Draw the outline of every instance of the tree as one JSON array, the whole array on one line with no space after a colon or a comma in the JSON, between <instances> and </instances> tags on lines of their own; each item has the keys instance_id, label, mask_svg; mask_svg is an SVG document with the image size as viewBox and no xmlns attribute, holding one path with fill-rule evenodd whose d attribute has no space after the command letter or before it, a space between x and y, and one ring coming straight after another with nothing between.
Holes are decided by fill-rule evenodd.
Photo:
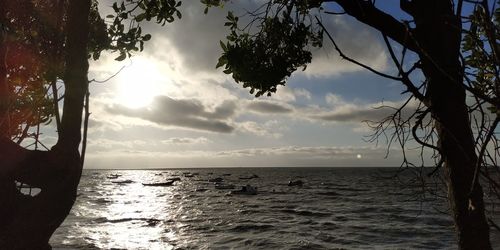
<instances>
[{"instance_id":1,"label":"tree","mask_svg":"<svg viewBox=\"0 0 500 250\"><path fill-rule=\"evenodd\" d=\"M81 172L78 149L83 98L87 86L86 73L88 68L86 47L88 39L88 16L90 8L90 1L72 1L69 6L68 31L66 45L66 63L64 80L66 89L64 110L61 125L61 134L60 139L56 146L50 151L28 151L9 140L9 134L2 136L2 154L9 153L11 154L1 156L8 161L2 163L2 204L8 204L9 208L1 214L2 225L0 242L2 246L14 248L50 248L48 241L52 233L62 222L70 210L76 197L76 192ZM34 198L22 197L16 189L15 181L17 181L41 188L42 192ZM1 76L5 79L5 75Z\"/></svg>"},{"instance_id":2,"label":"tree","mask_svg":"<svg viewBox=\"0 0 500 250\"><path fill-rule=\"evenodd\" d=\"M103 50L117 51L121 54L115 59L123 60L133 52L142 50L144 42L152 37L148 34L141 34L140 21L155 18L157 22L163 25L174 20L174 16L181 17L177 9L181 3L173 0L154 0L150 1L132 0L112 4L117 16L109 16L114 20L108 27L97 11L97 0L20 0L20 1L0 1L0 182L0 249L50 249L48 242L51 236L67 216L76 198L78 185L82 172L85 143L80 155L79 149L82 139L82 115L85 106L86 110L84 125L86 132L86 122L88 118L88 82L87 75L89 58L97 60ZM55 117L59 141L49 150L29 150L18 145L26 138L28 129L41 123L50 122ZM18 188L26 186L40 188L41 192L35 196L22 195ZM30 47L37 57L29 57L19 61L21 48ZM64 87L63 97L58 96L58 79L62 80ZM61 117L58 105L62 98L64 103ZM38 143L37 132L34 143ZM130 22L126 29L124 22Z\"/></svg>"},{"instance_id":3,"label":"tree","mask_svg":"<svg viewBox=\"0 0 500 250\"><path fill-rule=\"evenodd\" d=\"M457 234L458 244L461 249L491 249L489 230L480 178L496 188L499 184L488 173L488 165L498 171L498 142L494 133L499 121L500 99L499 57L500 49L498 45L500 10L486 0L477 1L421 0L400 0L400 10L411 16L411 20L399 20L378 8L375 1L362 0L267 1L257 10L245 14L251 20L244 25L240 25L239 18L229 11L226 24L230 30L226 43L221 41L223 52L216 67L224 67L224 73L232 75L236 82L240 82L258 97L264 94L270 95L276 91L278 85L284 85L288 77L300 67L305 67L311 60L310 46L320 46L325 33L327 41L332 43L342 58L357 64L381 76L400 82L411 96L403 106L396 109L395 114L375 124L375 137L391 131L390 141L400 142L403 150L410 137L423 147L431 149L438 159L435 163L437 170L443 165L449 203ZM395 76L380 72L360 62L353 60L343 53L321 21L321 15L340 15L349 15L380 32L398 72ZM401 118L401 112L413 98L420 104L409 118ZM425 78L420 86L415 83L414 72L421 72ZM203 1L208 7L223 5L226 1ZM463 17L466 3L474 10L472 15ZM412 54L418 59L411 65L408 54ZM397 56L393 46L400 46L401 55ZM403 166L412 166L405 157ZM473 97L473 101L466 101L467 94ZM488 107L493 112L485 112L484 107ZM343 11L334 11L339 6ZM432 171L431 175L440 171Z\"/></svg>"}]
</instances>

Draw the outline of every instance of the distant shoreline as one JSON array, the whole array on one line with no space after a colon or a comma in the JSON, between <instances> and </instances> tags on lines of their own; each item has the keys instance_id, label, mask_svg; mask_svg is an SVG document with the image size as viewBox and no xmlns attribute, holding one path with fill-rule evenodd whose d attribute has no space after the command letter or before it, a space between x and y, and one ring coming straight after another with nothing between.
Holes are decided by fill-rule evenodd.
<instances>
[{"instance_id":1,"label":"distant shoreline","mask_svg":"<svg viewBox=\"0 0 500 250\"><path fill-rule=\"evenodd\" d=\"M153 171L164 170L196 170L219 169L274 169L296 169L300 168L315 169L329 169L327 168L336 169L349 169L353 168L362 169L384 169L382 168L391 169L397 169L401 166L373 166L369 167L365 166L358 166L342 167L314 166L310 167L304 166L294 166L292 167L185 167L159 168L84 168L84 170L149 170ZM434 168L434 166L426 166L423 168Z\"/></svg>"}]
</instances>

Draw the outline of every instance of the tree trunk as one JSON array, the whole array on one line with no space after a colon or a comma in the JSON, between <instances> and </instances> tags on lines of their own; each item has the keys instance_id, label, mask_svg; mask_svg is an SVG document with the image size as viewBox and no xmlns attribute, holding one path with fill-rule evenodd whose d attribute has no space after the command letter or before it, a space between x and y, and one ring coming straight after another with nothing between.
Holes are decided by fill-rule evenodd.
<instances>
[{"instance_id":1,"label":"tree trunk","mask_svg":"<svg viewBox=\"0 0 500 250\"><path fill-rule=\"evenodd\" d=\"M6 25L6 4L3 0L0 3L0 137L4 137L9 138L10 134L10 120L9 113L10 99L10 95L6 77L7 73L6 57L7 55L6 32L4 25Z\"/></svg>"},{"instance_id":2,"label":"tree trunk","mask_svg":"<svg viewBox=\"0 0 500 250\"><path fill-rule=\"evenodd\" d=\"M76 198L77 188L81 175L82 167L78 150L81 138L81 126L84 96L86 92L88 83L87 74L88 69L87 54L88 32L88 19L90 8L90 0L71 0L69 5L67 29L66 54L66 65L64 78L65 88L65 96L60 135L58 142L50 151L32 151L22 148L5 137L0 139L0 249L50 249L48 242L53 233L64 220L70 211ZM34 197L24 196L17 191L14 181L19 181L35 187L42 188L40 194Z\"/></svg>"},{"instance_id":3,"label":"tree trunk","mask_svg":"<svg viewBox=\"0 0 500 250\"><path fill-rule=\"evenodd\" d=\"M435 126L438 134L440 153L444 160L448 190L448 196L458 238L458 244L461 249L491 249L489 238L489 228L485 215L482 189L479 182L473 183L475 187L471 188L477 159L474 140L465 99L466 93L463 87L463 68L459 61L462 29L460 15L455 15L452 5L454 1L446 0L400 0L400 8L413 17L415 29L408 27L391 16L377 9L371 1L357 0L333 0L341 6L345 12L362 22L380 31L408 49L417 53L421 61L422 69L427 81L427 88L426 99L430 100L431 113L436 122Z\"/></svg>"},{"instance_id":4,"label":"tree trunk","mask_svg":"<svg viewBox=\"0 0 500 250\"><path fill-rule=\"evenodd\" d=\"M88 81L87 75L89 67L87 57L88 55L87 48L89 29L89 22L88 22L91 3L91 0L71 0L69 8L69 17L67 29L68 31L68 39L66 45L66 68L64 76L65 88L66 88L60 134L57 147L68 148L72 151L78 149L81 139L81 129L84 98L87 91Z\"/></svg>"},{"instance_id":5,"label":"tree trunk","mask_svg":"<svg viewBox=\"0 0 500 250\"><path fill-rule=\"evenodd\" d=\"M416 24L415 37L420 47L419 53L428 85L427 95L431 101L431 112L436 121L436 128L438 133L441 155L444 159L449 201L458 238L459 249L491 249L489 237L489 227L485 216L483 194L480 184L476 182L472 193L470 193L477 157L466 102L466 93L463 87L462 67L459 60L461 37L461 20L454 14L450 1L444 0L437 1L419 0L411 2L415 5L413 9Z\"/></svg>"}]
</instances>

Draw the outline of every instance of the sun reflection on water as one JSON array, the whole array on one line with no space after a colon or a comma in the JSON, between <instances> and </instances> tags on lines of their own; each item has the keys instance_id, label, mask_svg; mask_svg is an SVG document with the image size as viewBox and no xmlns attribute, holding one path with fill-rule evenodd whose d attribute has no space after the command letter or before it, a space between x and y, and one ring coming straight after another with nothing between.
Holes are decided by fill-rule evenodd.
<instances>
[{"instance_id":1,"label":"sun reflection on water","mask_svg":"<svg viewBox=\"0 0 500 250\"><path fill-rule=\"evenodd\" d=\"M106 249L113 248L136 249L173 249L174 246L169 244L169 242L175 242L177 238L175 230L169 230L167 224L171 219L171 197L175 196L175 187L167 188L145 187L140 183L154 181L162 181L156 176L152 176L147 172L136 172L125 174L118 179L113 181L132 180L133 183L122 184L114 183L109 180L103 183L95 183L102 186L95 189L101 191L89 197L86 206L89 207L85 210L91 214L82 214L87 217L92 216L95 222L99 222L99 226L89 227L80 227L81 231L79 235L85 235L85 239L87 243L96 247ZM98 200L99 210L89 204ZM83 207L78 209L80 212Z\"/></svg>"}]
</instances>

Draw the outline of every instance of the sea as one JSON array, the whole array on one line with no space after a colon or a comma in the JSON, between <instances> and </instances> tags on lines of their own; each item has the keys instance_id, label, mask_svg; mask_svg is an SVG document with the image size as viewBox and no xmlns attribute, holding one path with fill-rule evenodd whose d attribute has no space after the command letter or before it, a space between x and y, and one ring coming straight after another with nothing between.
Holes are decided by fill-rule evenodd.
<instances>
[{"instance_id":1,"label":"sea","mask_svg":"<svg viewBox=\"0 0 500 250\"><path fill-rule=\"evenodd\" d=\"M54 249L457 249L456 238L453 225L440 182L423 184L415 180L413 172L398 173L396 168L201 168L197 169L126 170L84 170L79 187L77 200L70 214L51 239L50 243ZM218 176L228 188L234 185L234 190L240 190L242 186L250 185L257 188L257 195L231 194L231 189L215 189L214 181ZM161 183L172 178L178 178L172 186L146 186L142 184ZM289 181L302 181L302 185L289 186ZM491 237L497 242L498 235L494 232Z\"/></svg>"}]
</instances>

